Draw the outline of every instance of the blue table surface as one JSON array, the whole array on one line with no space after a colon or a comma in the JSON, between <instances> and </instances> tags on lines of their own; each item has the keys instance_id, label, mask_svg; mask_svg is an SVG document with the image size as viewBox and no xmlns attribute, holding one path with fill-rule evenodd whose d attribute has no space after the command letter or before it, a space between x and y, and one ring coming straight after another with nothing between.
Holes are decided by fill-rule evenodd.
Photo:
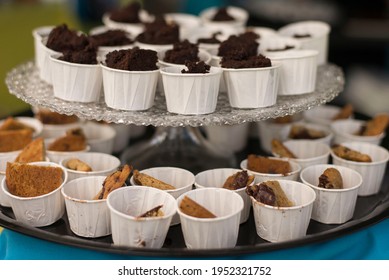
<instances>
[{"instance_id":1,"label":"blue table surface","mask_svg":"<svg viewBox=\"0 0 389 280\"><path fill-rule=\"evenodd\" d=\"M279 260L389 260L389 218L378 223L365 228L340 237L325 241L286 249L260 253L239 255L230 257L226 257L226 259L256 259ZM0 233L0 259L5 260L97 260L154 259L154 258L141 257L132 255L125 255L108 253L65 245L60 244L32 237L6 229Z\"/></svg>"}]
</instances>

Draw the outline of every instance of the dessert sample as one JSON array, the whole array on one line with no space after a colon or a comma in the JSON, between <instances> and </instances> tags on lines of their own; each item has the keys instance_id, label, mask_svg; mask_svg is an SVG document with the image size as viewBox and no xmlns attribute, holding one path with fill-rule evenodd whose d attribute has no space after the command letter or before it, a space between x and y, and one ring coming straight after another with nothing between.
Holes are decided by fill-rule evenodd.
<instances>
[{"instance_id":1,"label":"dessert sample","mask_svg":"<svg viewBox=\"0 0 389 280\"><path fill-rule=\"evenodd\" d=\"M43 123L43 124L54 125L69 124L77 122L79 120L77 116L73 115L66 115L55 112L53 112L49 110L40 110L36 113L35 117Z\"/></svg>"},{"instance_id":2,"label":"dessert sample","mask_svg":"<svg viewBox=\"0 0 389 280\"><path fill-rule=\"evenodd\" d=\"M118 170L111 174L107 176L103 183L102 189L98 192L98 194L93 198L94 200L105 199L107 198L108 194L118 188L122 187L125 183L127 179L130 175L133 169L133 167L126 164L125 165L119 168Z\"/></svg>"},{"instance_id":3,"label":"dessert sample","mask_svg":"<svg viewBox=\"0 0 389 280\"><path fill-rule=\"evenodd\" d=\"M12 117L8 117L0 126L0 130L13 130L28 129L34 132L35 130L34 128L27 125L17 120Z\"/></svg>"},{"instance_id":4,"label":"dessert sample","mask_svg":"<svg viewBox=\"0 0 389 280\"><path fill-rule=\"evenodd\" d=\"M162 190L172 190L176 189L175 187L162 181L155 178L144 173L139 172L138 170L134 170L133 175L134 182L139 185L152 187L155 188Z\"/></svg>"},{"instance_id":5,"label":"dessert sample","mask_svg":"<svg viewBox=\"0 0 389 280\"><path fill-rule=\"evenodd\" d=\"M251 171L262 173L273 174L286 174L290 172L291 172L291 167L289 163L289 162L281 160L276 159L272 159L267 157L250 154L247 159L247 169Z\"/></svg>"},{"instance_id":6,"label":"dessert sample","mask_svg":"<svg viewBox=\"0 0 389 280\"><path fill-rule=\"evenodd\" d=\"M202 37L197 39L197 43L200 44L200 43L209 44L220 44L221 42L221 40L217 39L217 36L221 34L221 32L215 32L217 33L213 33L211 37Z\"/></svg>"},{"instance_id":7,"label":"dessert sample","mask_svg":"<svg viewBox=\"0 0 389 280\"><path fill-rule=\"evenodd\" d=\"M127 5L116 9L111 11L109 16L111 20L118 22L129 23L141 23L141 21L139 17L139 13L141 9L141 6L139 2L135 1L133 1Z\"/></svg>"},{"instance_id":8,"label":"dessert sample","mask_svg":"<svg viewBox=\"0 0 389 280\"><path fill-rule=\"evenodd\" d=\"M180 210L184 213L190 216L198 218L216 218L216 216L204 207L193 200L187 196L184 196L179 206Z\"/></svg>"},{"instance_id":9,"label":"dessert sample","mask_svg":"<svg viewBox=\"0 0 389 280\"><path fill-rule=\"evenodd\" d=\"M71 51L76 51L84 49L89 43L88 37L84 34L79 34L79 32L75 30L70 30L66 24L62 24L57 26L53 28L48 37L47 41L46 46L51 49L58 52Z\"/></svg>"},{"instance_id":10,"label":"dessert sample","mask_svg":"<svg viewBox=\"0 0 389 280\"><path fill-rule=\"evenodd\" d=\"M235 19L235 18L231 16L228 12L227 7L221 7L223 8L219 8L211 19L213 21L234 21Z\"/></svg>"},{"instance_id":11,"label":"dessert sample","mask_svg":"<svg viewBox=\"0 0 389 280\"><path fill-rule=\"evenodd\" d=\"M9 192L14 195L22 197L33 197L43 195L51 192L59 187L63 182L62 176L63 172L61 168L57 167L32 165L24 163L12 163L8 162L6 170L6 180Z\"/></svg>"},{"instance_id":12,"label":"dessert sample","mask_svg":"<svg viewBox=\"0 0 389 280\"><path fill-rule=\"evenodd\" d=\"M136 37L136 41L147 44L158 45L165 45L172 44L176 43L180 41L179 34L179 27L176 23L172 22L168 22L162 17L157 17L154 21L149 23L145 23L145 30Z\"/></svg>"},{"instance_id":13,"label":"dessert sample","mask_svg":"<svg viewBox=\"0 0 389 280\"><path fill-rule=\"evenodd\" d=\"M359 135L364 136L375 136L380 134L383 133L388 126L389 124L389 115L385 114L379 114L372 118L371 120L367 121L364 127L363 126L359 134Z\"/></svg>"},{"instance_id":14,"label":"dessert sample","mask_svg":"<svg viewBox=\"0 0 389 280\"><path fill-rule=\"evenodd\" d=\"M47 149L50 151L59 151L63 152L78 151L85 150L87 146L87 143L86 138L81 128L76 128L78 129L72 129L67 131L65 136L60 137L56 139L50 144L49 145Z\"/></svg>"},{"instance_id":15,"label":"dessert sample","mask_svg":"<svg viewBox=\"0 0 389 280\"><path fill-rule=\"evenodd\" d=\"M75 158L68 160L66 163L66 167L72 170L79 171L88 172L92 171L92 168L86 163L76 158Z\"/></svg>"},{"instance_id":16,"label":"dessert sample","mask_svg":"<svg viewBox=\"0 0 389 280\"><path fill-rule=\"evenodd\" d=\"M255 177L256 176L249 176L246 170L235 173L227 178L223 185L223 189L224 188L232 190L236 190L247 187L248 186L254 181Z\"/></svg>"},{"instance_id":17,"label":"dessert sample","mask_svg":"<svg viewBox=\"0 0 389 280\"><path fill-rule=\"evenodd\" d=\"M267 181L256 185L249 186L245 189L247 194L252 197L259 202L268 205L276 207L291 207L295 205L290 201L282 189L278 181Z\"/></svg>"},{"instance_id":18,"label":"dessert sample","mask_svg":"<svg viewBox=\"0 0 389 280\"><path fill-rule=\"evenodd\" d=\"M188 61L193 62L199 61L200 60L198 55L199 53L199 49L197 45L191 43L187 40L183 40L185 41L178 42L173 44L173 48L166 51L164 56L163 61L176 64L184 64Z\"/></svg>"},{"instance_id":19,"label":"dessert sample","mask_svg":"<svg viewBox=\"0 0 389 280\"><path fill-rule=\"evenodd\" d=\"M62 53L64 54L57 59L65 61L72 63L92 65L97 64L97 47L91 44L90 44L85 47L85 48L78 50L67 50Z\"/></svg>"},{"instance_id":20,"label":"dessert sample","mask_svg":"<svg viewBox=\"0 0 389 280\"><path fill-rule=\"evenodd\" d=\"M350 117L353 113L353 106L350 104L346 104L346 105L342 107L340 111L331 119L333 120L346 119Z\"/></svg>"},{"instance_id":21,"label":"dessert sample","mask_svg":"<svg viewBox=\"0 0 389 280\"><path fill-rule=\"evenodd\" d=\"M259 36L253 32L246 32L239 35L232 35L228 37L229 38L221 43L218 49L218 56L224 57L238 50L240 54L243 52L243 55L247 57L251 56L255 56L258 54L258 50L259 44L255 39Z\"/></svg>"},{"instance_id":22,"label":"dessert sample","mask_svg":"<svg viewBox=\"0 0 389 280\"><path fill-rule=\"evenodd\" d=\"M319 187L327 189L342 189L343 187L343 180L341 175L339 171L335 168L328 168L320 175L319 180L319 182L318 187Z\"/></svg>"},{"instance_id":23,"label":"dessert sample","mask_svg":"<svg viewBox=\"0 0 389 280\"><path fill-rule=\"evenodd\" d=\"M32 141L32 130L28 129L21 129L19 130L1 130L0 133L0 152L8 152L20 150L22 149L28 144Z\"/></svg>"},{"instance_id":24,"label":"dessert sample","mask_svg":"<svg viewBox=\"0 0 389 280\"><path fill-rule=\"evenodd\" d=\"M133 47L135 48L124 50L116 50L107 54L105 62L107 67L121 70L134 71L149 71L158 69L157 65L158 59L156 51L145 49L141 49L138 47Z\"/></svg>"},{"instance_id":25,"label":"dessert sample","mask_svg":"<svg viewBox=\"0 0 389 280\"><path fill-rule=\"evenodd\" d=\"M372 162L372 160L370 156L368 155L349 148L341 145L337 145L332 148L332 149L336 156L337 156L346 160L354 161L359 162Z\"/></svg>"},{"instance_id":26,"label":"dessert sample","mask_svg":"<svg viewBox=\"0 0 389 280\"><path fill-rule=\"evenodd\" d=\"M292 158L296 158L296 157L282 142L277 139L273 139L271 142L272 152L276 154L281 157Z\"/></svg>"},{"instance_id":27,"label":"dessert sample","mask_svg":"<svg viewBox=\"0 0 389 280\"><path fill-rule=\"evenodd\" d=\"M46 159L46 151L44 142L43 138L39 137L31 142L26 146L23 149L18 155L15 160L15 162L24 163L36 162L41 161L45 161Z\"/></svg>"},{"instance_id":28,"label":"dessert sample","mask_svg":"<svg viewBox=\"0 0 389 280\"><path fill-rule=\"evenodd\" d=\"M324 132L319 130L306 127L302 125L292 125L288 137L292 139L317 139L325 137L326 135Z\"/></svg>"},{"instance_id":29,"label":"dessert sample","mask_svg":"<svg viewBox=\"0 0 389 280\"><path fill-rule=\"evenodd\" d=\"M272 65L271 60L261 54L252 56L249 56L245 49L242 48L233 52L228 55L223 57L221 61L221 66L224 68L232 68L236 69L247 68L256 68L271 67Z\"/></svg>"},{"instance_id":30,"label":"dessert sample","mask_svg":"<svg viewBox=\"0 0 389 280\"><path fill-rule=\"evenodd\" d=\"M185 66L189 69L187 70L185 69L181 70L181 73L185 74L186 73L195 73L204 74L209 73L210 69L210 65L207 64L203 61L189 61L185 63Z\"/></svg>"},{"instance_id":31,"label":"dessert sample","mask_svg":"<svg viewBox=\"0 0 389 280\"><path fill-rule=\"evenodd\" d=\"M102 46L119 46L128 45L134 43L134 41L128 37L131 35L127 32L123 30L115 29L117 30L108 30L102 33L97 34L89 36L89 39L92 44L97 47Z\"/></svg>"},{"instance_id":32,"label":"dessert sample","mask_svg":"<svg viewBox=\"0 0 389 280\"><path fill-rule=\"evenodd\" d=\"M159 205L155 207L138 216L137 218L141 218L156 217L160 217L164 216L164 214L162 210L160 209L164 206L163 205Z\"/></svg>"}]
</instances>

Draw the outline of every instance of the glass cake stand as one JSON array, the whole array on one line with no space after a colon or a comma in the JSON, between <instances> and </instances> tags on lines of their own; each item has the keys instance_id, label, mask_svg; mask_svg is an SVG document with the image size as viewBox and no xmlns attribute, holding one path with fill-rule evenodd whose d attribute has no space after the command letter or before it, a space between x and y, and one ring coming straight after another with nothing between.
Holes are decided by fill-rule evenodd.
<instances>
[{"instance_id":1,"label":"glass cake stand","mask_svg":"<svg viewBox=\"0 0 389 280\"><path fill-rule=\"evenodd\" d=\"M44 107L62 114L75 115L83 119L111 122L122 124L131 124L147 126L151 125L157 127L155 134L151 139L128 147L121 156L122 163L129 163L139 169L149 168L155 166L179 166L197 173L206 169L221 167L237 167L237 163L233 153L228 153L208 142L202 134L199 127L210 125L234 125L249 122L254 122L295 114L328 102L335 98L344 89L344 74L340 67L333 64L327 64L318 67L316 88L314 92L302 95L288 96L279 96L275 105L267 108L251 109L236 109L230 107L227 95L223 93L219 94L217 106L214 113L205 115L180 115L169 113L166 109L166 102L163 95L157 94L155 100L155 105L147 111L129 111L117 110L107 107L102 96L98 102L91 103L69 102L54 97L52 86L41 80L33 60L19 65L7 73L5 81L10 93L33 106Z\"/></svg>"}]
</instances>

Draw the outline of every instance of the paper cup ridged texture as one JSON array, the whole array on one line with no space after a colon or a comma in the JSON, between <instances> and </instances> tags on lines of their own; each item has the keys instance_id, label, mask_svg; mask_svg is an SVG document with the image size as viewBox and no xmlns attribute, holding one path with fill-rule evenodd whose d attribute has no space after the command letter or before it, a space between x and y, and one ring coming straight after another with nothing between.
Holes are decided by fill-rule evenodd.
<instances>
[{"instance_id":1,"label":"paper cup ridged texture","mask_svg":"<svg viewBox=\"0 0 389 280\"><path fill-rule=\"evenodd\" d=\"M34 41L34 49L35 63L40 72L44 64L45 56L45 50L44 50L42 41L46 38L47 38L54 26L40 26L42 27L35 28L32 32L33 37Z\"/></svg>"},{"instance_id":2,"label":"paper cup ridged texture","mask_svg":"<svg viewBox=\"0 0 389 280\"><path fill-rule=\"evenodd\" d=\"M5 179L6 172L7 162L14 162L17 156L20 151L16 152L18 153L11 153L8 155L4 155L0 156L0 181L1 183L4 177ZM4 207L11 207L11 203L9 201L8 197L4 192L2 188L0 186L0 205Z\"/></svg>"}]
</instances>

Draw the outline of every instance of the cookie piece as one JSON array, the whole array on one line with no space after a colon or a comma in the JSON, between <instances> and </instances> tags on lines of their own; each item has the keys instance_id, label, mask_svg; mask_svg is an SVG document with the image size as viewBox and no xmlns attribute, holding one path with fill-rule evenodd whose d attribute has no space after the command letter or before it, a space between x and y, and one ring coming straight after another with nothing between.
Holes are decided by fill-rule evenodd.
<instances>
[{"instance_id":1,"label":"cookie piece","mask_svg":"<svg viewBox=\"0 0 389 280\"><path fill-rule=\"evenodd\" d=\"M383 133L388 126L389 122L389 115L385 114L379 114L369 121L367 121L365 126L362 130L360 134L360 135L365 136L375 136L380 134Z\"/></svg>"},{"instance_id":2,"label":"cookie piece","mask_svg":"<svg viewBox=\"0 0 389 280\"><path fill-rule=\"evenodd\" d=\"M134 182L139 185L153 187L162 190L172 190L176 189L175 187L144 173L139 172L138 170L134 170L133 175Z\"/></svg>"},{"instance_id":3,"label":"cookie piece","mask_svg":"<svg viewBox=\"0 0 389 280\"><path fill-rule=\"evenodd\" d=\"M180 210L184 213L190 216L198 218L216 218L216 215L215 215L204 207L188 197L189 196L184 196L179 206Z\"/></svg>"},{"instance_id":4,"label":"cookie piece","mask_svg":"<svg viewBox=\"0 0 389 280\"><path fill-rule=\"evenodd\" d=\"M68 160L66 163L66 167L69 169L77 171L89 172L92 171L92 168L86 163L76 158L75 158Z\"/></svg>"},{"instance_id":5,"label":"cookie piece","mask_svg":"<svg viewBox=\"0 0 389 280\"><path fill-rule=\"evenodd\" d=\"M0 130L13 130L30 129L33 133L35 130L35 129L17 120L12 117L8 117L2 124L0 127Z\"/></svg>"},{"instance_id":6,"label":"cookie piece","mask_svg":"<svg viewBox=\"0 0 389 280\"><path fill-rule=\"evenodd\" d=\"M289 200L285 193L282 189L278 181L267 181L261 183L257 185L250 186L246 188L246 193L251 196L259 202L272 206L277 207L290 207L294 206L293 202Z\"/></svg>"},{"instance_id":7,"label":"cookie piece","mask_svg":"<svg viewBox=\"0 0 389 280\"><path fill-rule=\"evenodd\" d=\"M46 151L43 137L39 137L31 142L26 146L23 149L16 158L14 162L26 163L42 161L46 161Z\"/></svg>"},{"instance_id":8,"label":"cookie piece","mask_svg":"<svg viewBox=\"0 0 389 280\"><path fill-rule=\"evenodd\" d=\"M51 151L60 151L64 152L77 151L85 150L87 146L87 143L86 138L81 128L74 128L76 129L71 129L67 131L65 136L60 137L56 139L48 146L48 150Z\"/></svg>"},{"instance_id":9,"label":"cookie piece","mask_svg":"<svg viewBox=\"0 0 389 280\"><path fill-rule=\"evenodd\" d=\"M271 143L272 152L277 155L281 157L290 158L296 158L296 157L282 142L277 139L273 139Z\"/></svg>"},{"instance_id":10,"label":"cookie piece","mask_svg":"<svg viewBox=\"0 0 389 280\"><path fill-rule=\"evenodd\" d=\"M350 104L346 104L346 105L342 107L340 111L331 119L333 120L346 119L350 117L353 113L353 106Z\"/></svg>"},{"instance_id":11,"label":"cookie piece","mask_svg":"<svg viewBox=\"0 0 389 280\"><path fill-rule=\"evenodd\" d=\"M268 158L263 156L258 156L253 154L249 154L247 160L247 169L255 172L273 174L286 174L290 172L291 172L291 167L288 161L286 161L275 159Z\"/></svg>"},{"instance_id":12,"label":"cookie piece","mask_svg":"<svg viewBox=\"0 0 389 280\"><path fill-rule=\"evenodd\" d=\"M164 206L162 205L160 205L153 208L138 216L137 218L141 218L154 217L160 217L164 216L164 214L162 210L160 209Z\"/></svg>"},{"instance_id":13,"label":"cookie piece","mask_svg":"<svg viewBox=\"0 0 389 280\"><path fill-rule=\"evenodd\" d=\"M326 135L324 132L319 130L306 127L302 125L292 125L288 137L292 139L317 139L325 137Z\"/></svg>"},{"instance_id":14,"label":"cookie piece","mask_svg":"<svg viewBox=\"0 0 389 280\"><path fill-rule=\"evenodd\" d=\"M255 176L249 176L246 170L244 170L239 172L238 172L228 177L223 185L223 189L224 188L232 190L235 190L239 189L244 188L249 185L254 181Z\"/></svg>"},{"instance_id":15,"label":"cookie piece","mask_svg":"<svg viewBox=\"0 0 389 280\"><path fill-rule=\"evenodd\" d=\"M341 145L337 145L333 147L332 150L337 156L346 160L354 161L359 162L372 162L372 160L370 156L366 154L364 154L354 150Z\"/></svg>"},{"instance_id":16,"label":"cookie piece","mask_svg":"<svg viewBox=\"0 0 389 280\"><path fill-rule=\"evenodd\" d=\"M343 180L340 172L335 168L328 168L320 175L319 180L319 182L318 187L319 187L327 189L342 189L343 187Z\"/></svg>"},{"instance_id":17,"label":"cookie piece","mask_svg":"<svg viewBox=\"0 0 389 280\"><path fill-rule=\"evenodd\" d=\"M28 129L22 129L20 130L4 130L0 131L0 152L8 152L21 150L32 141L32 130Z\"/></svg>"}]
</instances>

